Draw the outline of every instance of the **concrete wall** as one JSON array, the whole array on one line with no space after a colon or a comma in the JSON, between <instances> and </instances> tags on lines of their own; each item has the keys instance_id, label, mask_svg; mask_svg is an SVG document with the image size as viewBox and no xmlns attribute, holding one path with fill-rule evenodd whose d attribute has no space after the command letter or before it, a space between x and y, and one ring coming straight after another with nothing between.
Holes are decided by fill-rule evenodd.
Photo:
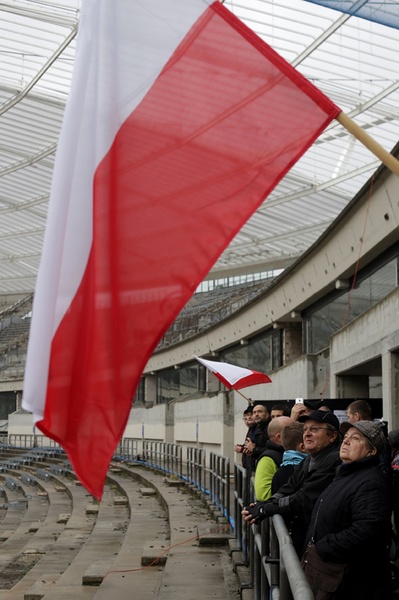
<instances>
[{"instance_id":1,"label":"concrete wall","mask_svg":"<svg viewBox=\"0 0 399 600\"><path fill-rule=\"evenodd\" d=\"M330 346L331 396L344 397L349 395L361 397L364 392L366 381L380 373L382 381L383 403L383 417L389 422L390 428L399 427L399 288L395 288L387 297L346 326L332 337ZM348 386L352 386L352 394L347 394Z\"/></svg>"},{"instance_id":2,"label":"concrete wall","mask_svg":"<svg viewBox=\"0 0 399 600\"><path fill-rule=\"evenodd\" d=\"M246 396L250 396L252 400L274 400L293 399L297 397L301 397L311 399L319 399L321 392L325 389L324 397L330 397L328 377L329 355L328 348L326 350L314 355L304 355L284 366L274 371L270 375L273 383L259 385L241 390Z\"/></svg>"},{"instance_id":3,"label":"concrete wall","mask_svg":"<svg viewBox=\"0 0 399 600\"><path fill-rule=\"evenodd\" d=\"M143 437L148 440L161 441L166 441L166 416L167 404L162 404L160 405L155 405L151 408L146 408L138 407L131 410L128 422L125 431L124 436L129 438L142 439Z\"/></svg>"},{"instance_id":4,"label":"concrete wall","mask_svg":"<svg viewBox=\"0 0 399 600\"><path fill-rule=\"evenodd\" d=\"M215 452L234 459L233 451L235 430L235 423L234 394L225 392L192 399L182 400L178 399L168 404L156 405L150 408L134 407L131 412L124 436L131 437L141 440L144 430L144 439L180 444L184 449L188 446L203 448L208 452ZM245 427L244 432L240 431L240 439L244 437ZM237 409L242 413L242 406Z\"/></svg>"},{"instance_id":5,"label":"concrete wall","mask_svg":"<svg viewBox=\"0 0 399 600\"><path fill-rule=\"evenodd\" d=\"M33 435L33 423L32 414L29 413L23 410L17 410L17 411L9 415L8 428L8 435Z\"/></svg>"}]
</instances>

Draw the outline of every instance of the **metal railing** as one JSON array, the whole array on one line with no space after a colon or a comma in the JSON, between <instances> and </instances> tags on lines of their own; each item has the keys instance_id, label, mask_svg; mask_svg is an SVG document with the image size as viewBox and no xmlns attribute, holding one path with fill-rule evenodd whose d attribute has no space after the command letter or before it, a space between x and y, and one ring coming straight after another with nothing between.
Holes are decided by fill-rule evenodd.
<instances>
[{"instance_id":1,"label":"metal railing","mask_svg":"<svg viewBox=\"0 0 399 600\"><path fill-rule=\"evenodd\" d=\"M241 513L244 507L249 505L252 501L251 492L251 482L247 469L236 463L234 467L234 506L235 532L236 538L243 555L243 559L245 563L249 563L249 542L248 537L249 533L249 529L243 519Z\"/></svg>"},{"instance_id":2,"label":"metal railing","mask_svg":"<svg viewBox=\"0 0 399 600\"><path fill-rule=\"evenodd\" d=\"M12 434L8 435L4 435L4 437L0 436L0 443L8 445L15 448L60 448L59 444L50 438L43 435L29 434Z\"/></svg>"},{"instance_id":3,"label":"metal railing","mask_svg":"<svg viewBox=\"0 0 399 600\"><path fill-rule=\"evenodd\" d=\"M254 501L253 479L242 466L235 463L234 491L236 536L245 563L249 566L250 580L244 585L253 589L253 600L263 600L267 598L279 600L314 600L314 596L308 583L284 521L280 515L276 515L272 518L265 519L260 525L249 526L244 520L241 514L242 509Z\"/></svg>"},{"instance_id":4,"label":"metal railing","mask_svg":"<svg viewBox=\"0 0 399 600\"><path fill-rule=\"evenodd\" d=\"M182 476L182 446L169 443L149 441L143 441L143 450L145 462L147 465L161 470L173 475Z\"/></svg>"},{"instance_id":5,"label":"metal railing","mask_svg":"<svg viewBox=\"0 0 399 600\"><path fill-rule=\"evenodd\" d=\"M203 449L192 447L188 447L186 455L186 467L187 471L186 476L187 481L201 492L206 493L206 455Z\"/></svg>"},{"instance_id":6,"label":"metal railing","mask_svg":"<svg viewBox=\"0 0 399 600\"><path fill-rule=\"evenodd\" d=\"M115 448L114 457L120 460L131 460L132 458L140 460L143 457L139 454L138 445L138 440L131 438L122 438L118 444L116 450Z\"/></svg>"},{"instance_id":7,"label":"metal railing","mask_svg":"<svg viewBox=\"0 0 399 600\"><path fill-rule=\"evenodd\" d=\"M230 463L229 459L214 453L209 453L209 466L207 466L205 450L191 447L187 447L187 452L186 465L187 473L186 478L188 482L207 497L229 522L231 521L230 500ZM231 522L234 530L234 521Z\"/></svg>"},{"instance_id":8,"label":"metal railing","mask_svg":"<svg viewBox=\"0 0 399 600\"><path fill-rule=\"evenodd\" d=\"M214 453L210 453L209 476L209 489L211 501L230 522L230 463L229 459Z\"/></svg>"}]
</instances>

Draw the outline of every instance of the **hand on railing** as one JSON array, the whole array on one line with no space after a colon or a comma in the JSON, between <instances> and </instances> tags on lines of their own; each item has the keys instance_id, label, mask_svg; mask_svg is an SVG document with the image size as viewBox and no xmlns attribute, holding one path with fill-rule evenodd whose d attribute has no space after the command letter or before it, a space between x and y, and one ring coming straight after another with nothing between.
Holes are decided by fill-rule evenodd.
<instances>
[{"instance_id":1,"label":"hand on railing","mask_svg":"<svg viewBox=\"0 0 399 600\"><path fill-rule=\"evenodd\" d=\"M250 525L259 523L266 518L272 516L278 512L278 502L279 501L275 502L271 499L264 502L251 503L249 507L245 507L241 513L245 521L249 523Z\"/></svg>"}]
</instances>

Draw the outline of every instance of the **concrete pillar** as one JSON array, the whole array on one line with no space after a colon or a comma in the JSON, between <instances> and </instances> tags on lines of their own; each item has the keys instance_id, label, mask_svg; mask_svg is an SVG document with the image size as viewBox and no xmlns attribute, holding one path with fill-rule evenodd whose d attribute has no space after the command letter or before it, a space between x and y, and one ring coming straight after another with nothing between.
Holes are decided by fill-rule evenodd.
<instances>
[{"instance_id":1,"label":"concrete pillar","mask_svg":"<svg viewBox=\"0 0 399 600\"><path fill-rule=\"evenodd\" d=\"M16 393L16 411L20 410L22 407L22 393L23 392L19 391L17 392Z\"/></svg>"},{"instance_id":2,"label":"concrete pillar","mask_svg":"<svg viewBox=\"0 0 399 600\"><path fill-rule=\"evenodd\" d=\"M321 352L311 355L307 355L307 371L308 375L307 384L307 389L306 398L328 398L333 397L330 392L329 359L329 347Z\"/></svg>"},{"instance_id":3,"label":"concrete pillar","mask_svg":"<svg viewBox=\"0 0 399 600\"><path fill-rule=\"evenodd\" d=\"M223 439L221 447L221 454L229 458L231 471L233 471L234 457L235 459L234 448L234 423L235 425L234 414L235 398L236 392L233 390L224 392L223 413Z\"/></svg>"},{"instance_id":4,"label":"concrete pillar","mask_svg":"<svg viewBox=\"0 0 399 600\"><path fill-rule=\"evenodd\" d=\"M388 421L389 430L399 427L399 352L387 352L382 355L382 379L383 401L383 418Z\"/></svg>"},{"instance_id":5,"label":"concrete pillar","mask_svg":"<svg viewBox=\"0 0 399 600\"><path fill-rule=\"evenodd\" d=\"M157 395L157 376L149 374L145 378L145 393L144 391L145 399L145 406L150 407L156 403Z\"/></svg>"},{"instance_id":6,"label":"concrete pillar","mask_svg":"<svg viewBox=\"0 0 399 600\"><path fill-rule=\"evenodd\" d=\"M300 357L303 353L302 349L303 345L302 340L302 323L284 323L283 348L283 364L286 364Z\"/></svg>"},{"instance_id":7,"label":"concrete pillar","mask_svg":"<svg viewBox=\"0 0 399 600\"><path fill-rule=\"evenodd\" d=\"M175 443L175 419L174 412L175 402L169 402L165 407L165 443Z\"/></svg>"}]
</instances>

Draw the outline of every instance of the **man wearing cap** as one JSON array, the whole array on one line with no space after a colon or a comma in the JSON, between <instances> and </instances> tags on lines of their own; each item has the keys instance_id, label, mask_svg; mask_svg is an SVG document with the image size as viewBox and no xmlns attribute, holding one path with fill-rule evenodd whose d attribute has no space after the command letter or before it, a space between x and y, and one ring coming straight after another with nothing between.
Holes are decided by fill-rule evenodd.
<instances>
[{"instance_id":1,"label":"man wearing cap","mask_svg":"<svg viewBox=\"0 0 399 600\"><path fill-rule=\"evenodd\" d=\"M304 423L303 441L305 450L309 455L297 468L287 483L280 488L268 501L256 503L242 511L244 519L251 524L258 522L269 516L280 514L284 517L291 534L294 545L299 555L302 550L306 533L314 505L321 493L334 479L336 467L340 464L339 451L339 422L336 416L331 412L316 410L310 414L300 417L299 421Z\"/></svg>"},{"instance_id":2,"label":"man wearing cap","mask_svg":"<svg viewBox=\"0 0 399 600\"><path fill-rule=\"evenodd\" d=\"M340 451L340 457L342 462L331 485L322 492L314 508L309 529L306 538L306 548L302 563L313 591L321 597L333 597L342 600L387 600L391 598L388 548L391 526L391 506L388 480L379 467L379 454L385 450L385 437L380 427L371 421L361 420L351 424L344 437ZM321 596L327 590L330 595ZM331 568L335 571L332 577Z\"/></svg>"}]
</instances>

